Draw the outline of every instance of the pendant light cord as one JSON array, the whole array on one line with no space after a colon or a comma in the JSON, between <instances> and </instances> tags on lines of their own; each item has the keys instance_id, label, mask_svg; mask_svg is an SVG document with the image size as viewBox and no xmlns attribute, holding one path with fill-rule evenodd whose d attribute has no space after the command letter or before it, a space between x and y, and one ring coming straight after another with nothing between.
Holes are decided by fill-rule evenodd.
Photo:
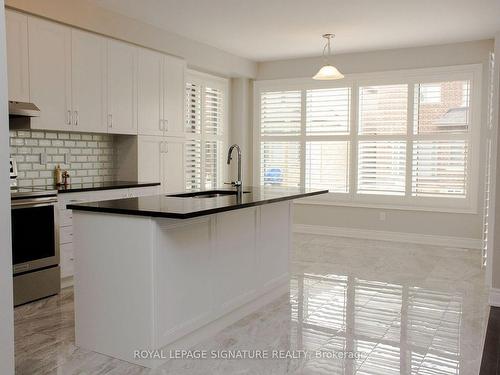
<instances>
[{"instance_id":1,"label":"pendant light cord","mask_svg":"<svg viewBox=\"0 0 500 375\"><path fill-rule=\"evenodd\" d=\"M331 56L331 40L334 36L334 34L326 34L322 36L327 39L327 41L324 47L323 52L323 56L325 61L328 63ZM325 54L326 50L328 50L328 54L327 55Z\"/></svg>"}]
</instances>

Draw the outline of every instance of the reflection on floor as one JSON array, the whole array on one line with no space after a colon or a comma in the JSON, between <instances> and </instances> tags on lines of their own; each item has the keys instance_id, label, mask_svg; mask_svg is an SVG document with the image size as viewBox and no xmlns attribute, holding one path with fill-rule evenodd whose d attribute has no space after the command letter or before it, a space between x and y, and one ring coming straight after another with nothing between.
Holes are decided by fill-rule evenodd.
<instances>
[{"instance_id":1,"label":"reflection on floor","mask_svg":"<svg viewBox=\"0 0 500 375\"><path fill-rule=\"evenodd\" d=\"M173 359L154 371L74 347L72 289L67 289L58 296L17 308L15 312L16 336L16 374L149 374L355 374L380 375L401 374L440 375L457 374L470 375L478 373L487 314L487 292L483 284L484 274L480 267L479 251L386 242L303 235L295 235L294 240L293 273L289 294L222 331L196 348L202 350L306 350L308 357L277 359L207 359L197 360Z\"/></svg>"}]
</instances>

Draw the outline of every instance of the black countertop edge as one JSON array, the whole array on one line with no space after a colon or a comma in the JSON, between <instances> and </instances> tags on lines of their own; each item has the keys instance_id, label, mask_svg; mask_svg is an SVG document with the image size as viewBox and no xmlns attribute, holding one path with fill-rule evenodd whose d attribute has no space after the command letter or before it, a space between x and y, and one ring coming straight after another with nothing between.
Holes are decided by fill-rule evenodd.
<instances>
[{"instance_id":1,"label":"black countertop edge","mask_svg":"<svg viewBox=\"0 0 500 375\"><path fill-rule=\"evenodd\" d=\"M251 207L263 205L285 201L298 199L321 194L328 193L328 190L324 190L320 191L317 191L292 195L245 203L242 203L229 206L225 206L186 213L181 213L130 209L121 209L117 208L93 206L82 204L73 204L67 205L67 209L81 211L107 213L126 215L149 217L155 217L177 219L188 219L203 216ZM190 199L188 198L177 198L180 199Z\"/></svg>"},{"instance_id":2,"label":"black countertop edge","mask_svg":"<svg viewBox=\"0 0 500 375\"><path fill-rule=\"evenodd\" d=\"M158 186L161 184L158 182L150 182L146 183L138 182L129 182L117 181L115 182L98 183L93 186L85 186L87 185L91 185L91 183L87 184L86 183L69 185L66 189L64 186L54 186L54 189L57 190L58 194L70 193L95 191L104 190L109 190L120 189L145 187L154 186ZM101 186L98 185L101 184Z\"/></svg>"}]
</instances>

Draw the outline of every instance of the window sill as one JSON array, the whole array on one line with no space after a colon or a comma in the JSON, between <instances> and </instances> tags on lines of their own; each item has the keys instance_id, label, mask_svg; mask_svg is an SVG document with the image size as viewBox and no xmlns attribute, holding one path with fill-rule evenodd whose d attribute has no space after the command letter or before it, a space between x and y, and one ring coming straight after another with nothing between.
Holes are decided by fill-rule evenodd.
<instances>
[{"instance_id":1,"label":"window sill","mask_svg":"<svg viewBox=\"0 0 500 375\"><path fill-rule=\"evenodd\" d=\"M304 205L334 206L345 207L379 209L392 210L415 211L435 212L444 213L467 214L478 214L478 210L475 208L460 208L438 207L431 207L410 205L383 203L378 203L358 202L328 198L320 199L322 198L313 197L315 198L304 198L293 201L295 204Z\"/></svg>"}]
</instances>

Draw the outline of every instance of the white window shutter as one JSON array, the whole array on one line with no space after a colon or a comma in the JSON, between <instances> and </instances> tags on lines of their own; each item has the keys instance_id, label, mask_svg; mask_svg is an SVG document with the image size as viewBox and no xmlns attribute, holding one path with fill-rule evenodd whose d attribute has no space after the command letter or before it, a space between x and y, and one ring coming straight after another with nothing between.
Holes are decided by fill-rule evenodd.
<instances>
[{"instance_id":1,"label":"white window shutter","mask_svg":"<svg viewBox=\"0 0 500 375\"><path fill-rule=\"evenodd\" d=\"M418 141L414 143L413 150L412 194L414 196L455 197L465 197L467 194L467 171L468 149L467 143L463 140L443 141L434 140L432 141Z\"/></svg>"},{"instance_id":2,"label":"white window shutter","mask_svg":"<svg viewBox=\"0 0 500 375\"><path fill-rule=\"evenodd\" d=\"M345 134L349 133L350 113L350 88L333 88L331 89L323 89L307 90L306 97L307 102L306 109L306 135L326 135Z\"/></svg>"},{"instance_id":3,"label":"white window shutter","mask_svg":"<svg viewBox=\"0 0 500 375\"><path fill-rule=\"evenodd\" d=\"M261 121L261 135L299 135L301 130L301 91L279 91L277 92L264 92L261 96L261 109L260 113Z\"/></svg>"},{"instance_id":4,"label":"white window shutter","mask_svg":"<svg viewBox=\"0 0 500 375\"><path fill-rule=\"evenodd\" d=\"M201 134L201 89L200 85L193 83L187 82L185 88L185 129L187 133Z\"/></svg>"},{"instance_id":5,"label":"white window shutter","mask_svg":"<svg viewBox=\"0 0 500 375\"><path fill-rule=\"evenodd\" d=\"M358 147L358 193L365 194L405 195L405 190L406 147L406 142L402 141L360 141Z\"/></svg>"},{"instance_id":6,"label":"white window shutter","mask_svg":"<svg viewBox=\"0 0 500 375\"><path fill-rule=\"evenodd\" d=\"M204 99L204 130L206 134L213 135L217 135L221 133L222 129L223 114L224 112L223 103L224 103L222 90L217 89L206 86L204 92L205 92Z\"/></svg>"},{"instance_id":7,"label":"white window shutter","mask_svg":"<svg viewBox=\"0 0 500 375\"><path fill-rule=\"evenodd\" d=\"M204 187L207 189L212 188L216 188L218 184L219 170L219 157L221 152L220 147L218 141L211 140L209 141L205 141L204 146Z\"/></svg>"},{"instance_id":8,"label":"white window shutter","mask_svg":"<svg viewBox=\"0 0 500 375\"><path fill-rule=\"evenodd\" d=\"M186 190L194 190L201 189L201 181L202 177L201 166L201 141L196 139L186 140L185 147L185 186Z\"/></svg>"},{"instance_id":9,"label":"white window shutter","mask_svg":"<svg viewBox=\"0 0 500 375\"><path fill-rule=\"evenodd\" d=\"M300 142L296 141L275 141L265 141L261 143L261 185L286 186L300 186Z\"/></svg>"}]
</instances>

